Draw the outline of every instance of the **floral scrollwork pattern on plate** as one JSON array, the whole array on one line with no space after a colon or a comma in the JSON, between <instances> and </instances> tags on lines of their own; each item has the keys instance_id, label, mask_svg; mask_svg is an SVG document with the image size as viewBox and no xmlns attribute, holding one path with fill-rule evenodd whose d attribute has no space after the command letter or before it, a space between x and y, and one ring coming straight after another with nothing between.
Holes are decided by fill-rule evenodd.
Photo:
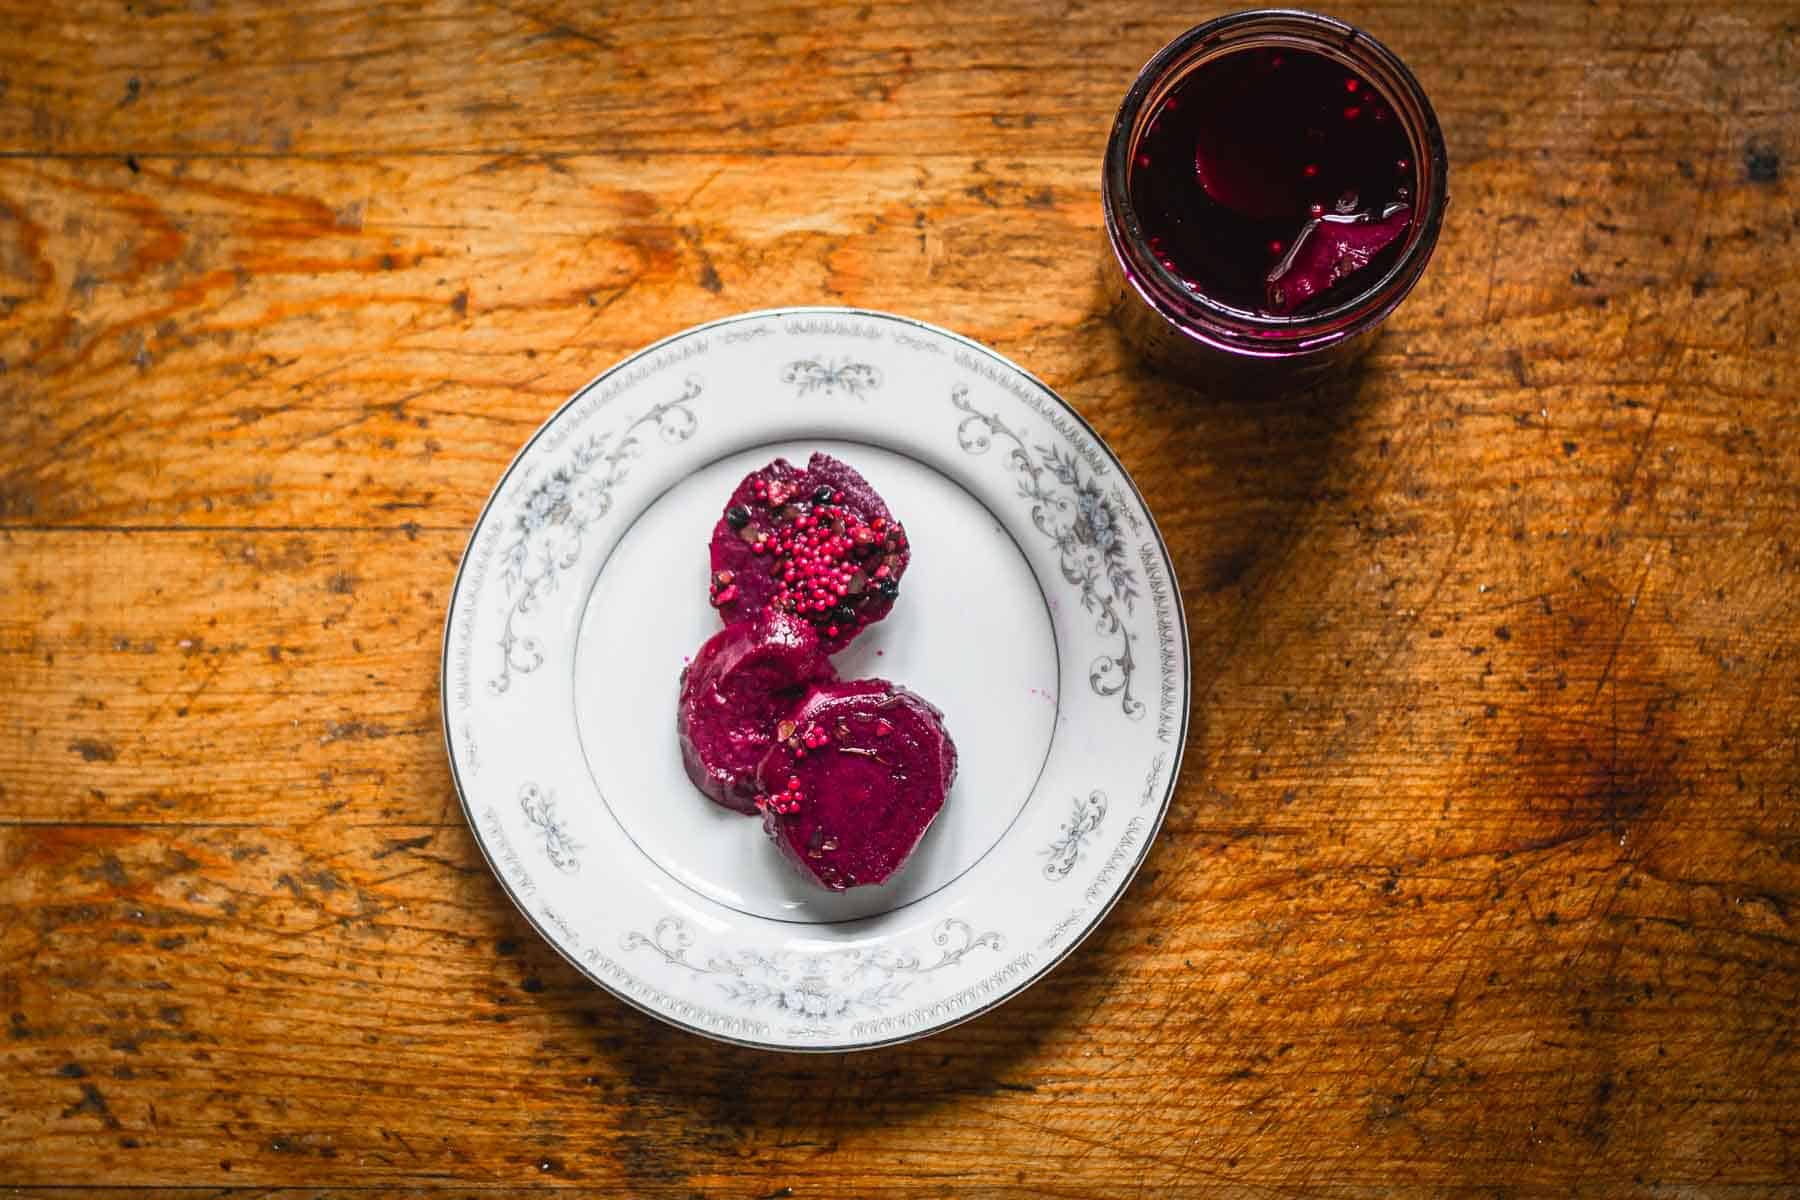
<instances>
[{"instance_id":1,"label":"floral scrollwork pattern on plate","mask_svg":"<svg viewBox=\"0 0 1800 1200\"><path fill-rule=\"evenodd\" d=\"M675 397L657 404L626 425L616 438L605 432L591 436L576 447L569 460L531 487L514 518L512 538L501 551L500 566L509 601L498 645L502 666L487 686L496 696L510 689L515 674L529 674L541 665L545 655L539 638L522 632L521 624L559 584L561 574L573 566L581 553L584 532L612 509L615 488L627 478L631 461L643 455L643 435L652 428L668 444L685 442L698 428L692 405L704 388L698 376L689 374Z\"/></svg>"},{"instance_id":2,"label":"floral scrollwork pattern on plate","mask_svg":"<svg viewBox=\"0 0 1800 1200\"><path fill-rule=\"evenodd\" d=\"M892 338L895 344L915 351L940 355L947 354L942 339L930 336L917 336L903 330L893 333Z\"/></svg>"},{"instance_id":3,"label":"floral scrollwork pattern on plate","mask_svg":"<svg viewBox=\"0 0 1800 1200\"><path fill-rule=\"evenodd\" d=\"M774 330L765 324L756 324L747 327L727 330L723 335L724 342L728 344L742 343L773 335Z\"/></svg>"},{"instance_id":4,"label":"floral scrollwork pattern on plate","mask_svg":"<svg viewBox=\"0 0 1800 1200\"><path fill-rule=\"evenodd\" d=\"M557 870L567 875L580 871L579 853L584 847L569 834L563 821L557 813L554 792L527 781L520 789L519 800L525 816L543 837L546 857Z\"/></svg>"},{"instance_id":5,"label":"floral scrollwork pattern on plate","mask_svg":"<svg viewBox=\"0 0 1800 1200\"><path fill-rule=\"evenodd\" d=\"M720 990L729 1001L745 1009L773 1011L797 1022L794 1032L814 1034L829 1032L829 1022L840 1017L859 1017L883 1011L906 992L917 977L957 964L976 950L1002 950L1005 938L997 932L976 933L968 922L951 917L936 925L931 939L939 954L927 963L918 953L860 948L830 951L748 949L711 955L703 962L688 958L695 939L682 918L661 917L649 935L633 930L623 935L621 945L627 952L646 948L669 964L715 978Z\"/></svg>"},{"instance_id":6,"label":"floral scrollwork pattern on plate","mask_svg":"<svg viewBox=\"0 0 1800 1200\"><path fill-rule=\"evenodd\" d=\"M957 426L957 443L969 455L986 454L1000 438L1011 444L1006 456L1007 465L1019 476L1019 495L1031 503L1032 524L1056 546L1062 578L1077 589L1082 608L1094 617L1096 634L1117 641L1117 651L1099 654L1089 666L1089 684L1095 694L1105 697L1118 696L1124 716L1137 721L1145 715L1146 705L1131 693L1137 664L1133 652L1134 636L1125 624L1139 594L1137 576L1130 562L1114 502L1091 476L1083 477L1076 454L1051 446L1036 446L1036 458L1020 433L1008 426L996 413L982 412L969 399L969 387L959 383L952 388L951 403L965 415Z\"/></svg>"},{"instance_id":7,"label":"floral scrollwork pattern on plate","mask_svg":"<svg viewBox=\"0 0 1800 1200\"><path fill-rule=\"evenodd\" d=\"M621 937L621 947L627 951L647 947L672 965L684 966L697 971L705 971L705 968L687 961L686 953L693 943L693 937L680 917L666 916L658 920L649 936L633 929Z\"/></svg>"},{"instance_id":8,"label":"floral scrollwork pattern on plate","mask_svg":"<svg viewBox=\"0 0 1800 1200\"><path fill-rule=\"evenodd\" d=\"M780 382L797 388L797 394L803 397L815 391L822 391L828 395L834 395L841 390L859 400L866 399L865 391L880 389L884 377L880 369L872 364L845 359L803 359L786 363L780 370Z\"/></svg>"},{"instance_id":9,"label":"floral scrollwork pattern on plate","mask_svg":"<svg viewBox=\"0 0 1800 1200\"><path fill-rule=\"evenodd\" d=\"M1107 812L1107 798L1104 792L1095 789L1085 801L1076 798L1071 818L1063 824L1061 834L1044 852L1049 858L1043 868L1044 877L1053 881L1060 881L1071 873L1082 855L1087 837L1097 831Z\"/></svg>"}]
</instances>

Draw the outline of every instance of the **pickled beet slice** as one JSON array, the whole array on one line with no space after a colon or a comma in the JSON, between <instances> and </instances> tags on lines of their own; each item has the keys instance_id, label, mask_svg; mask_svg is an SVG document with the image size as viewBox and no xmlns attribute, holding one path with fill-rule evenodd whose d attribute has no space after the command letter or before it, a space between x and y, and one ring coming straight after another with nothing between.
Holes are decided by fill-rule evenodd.
<instances>
[{"instance_id":1,"label":"pickled beet slice","mask_svg":"<svg viewBox=\"0 0 1800 1200\"><path fill-rule=\"evenodd\" d=\"M780 458L746 477L734 491L712 534L710 600L727 623L745 619L767 608L794 614L813 626L826 653L836 653L891 609L911 554L905 532L878 494L856 470L829 455L814 452L803 470Z\"/></svg>"},{"instance_id":2,"label":"pickled beet slice","mask_svg":"<svg viewBox=\"0 0 1800 1200\"><path fill-rule=\"evenodd\" d=\"M783 736L763 760L758 773L765 794L759 799L765 829L785 857L810 879L831 891L883 883L905 863L942 807L956 772L957 754L938 709L913 692L882 679L860 679L815 686L780 729Z\"/></svg>"},{"instance_id":3,"label":"pickled beet slice","mask_svg":"<svg viewBox=\"0 0 1800 1200\"><path fill-rule=\"evenodd\" d=\"M682 674L677 726L684 768L692 781L712 800L747 815L756 811L756 767L776 742L778 726L802 700L809 686L836 678L811 625L786 613L765 613L752 620L734 622L708 640Z\"/></svg>"},{"instance_id":4,"label":"pickled beet slice","mask_svg":"<svg viewBox=\"0 0 1800 1200\"><path fill-rule=\"evenodd\" d=\"M1214 124L1202 124L1195 129L1194 176L1209 198L1235 214L1258 220L1277 218L1303 205L1302 184L1311 181L1301 175L1299 167L1290 161L1294 152L1274 135L1246 136L1243 130L1225 128Z\"/></svg>"},{"instance_id":5,"label":"pickled beet slice","mask_svg":"<svg viewBox=\"0 0 1800 1200\"><path fill-rule=\"evenodd\" d=\"M1312 220L1303 227L1290 250L1268 275L1266 298L1268 310L1285 316L1355 273L1366 268L1377 255L1401 237L1412 222L1410 206L1395 205L1380 217L1327 214Z\"/></svg>"}]
</instances>

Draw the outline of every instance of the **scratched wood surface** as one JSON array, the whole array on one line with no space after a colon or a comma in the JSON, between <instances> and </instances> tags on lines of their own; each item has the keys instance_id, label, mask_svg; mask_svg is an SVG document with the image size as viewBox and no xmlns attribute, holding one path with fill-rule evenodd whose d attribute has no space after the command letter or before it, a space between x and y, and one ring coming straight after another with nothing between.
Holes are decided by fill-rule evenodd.
<instances>
[{"instance_id":1,"label":"scratched wood surface","mask_svg":"<svg viewBox=\"0 0 1800 1200\"><path fill-rule=\"evenodd\" d=\"M1326 399L1197 392L1146 372L1101 315L1098 159L1116 99L1150 52L1213 10L1091 5L418 3L0 2L0 1184L23 1196L327 1195L364 1185L416 1197L556 1191L587 1197L1780 1194L1800 1187L1800 248L1800 11L1791 3L1342 4L1402 53L1435 99L1453 154L1453 202L1436 262L1363 367ZM510 909L457 815L437 727L441 619L465 533L504 463L561 398L623 354L698 320L784 303L848 303L914 314L988 342L1048 380L1095 423L1142 485L1173 549L1193 633L1195 709L1179 794L1149 863L1106 925L1047 981L993 1015L922 1044L809 1059L729 1049L663 1028L582 981Z\"/></svg>"}]
</instances>

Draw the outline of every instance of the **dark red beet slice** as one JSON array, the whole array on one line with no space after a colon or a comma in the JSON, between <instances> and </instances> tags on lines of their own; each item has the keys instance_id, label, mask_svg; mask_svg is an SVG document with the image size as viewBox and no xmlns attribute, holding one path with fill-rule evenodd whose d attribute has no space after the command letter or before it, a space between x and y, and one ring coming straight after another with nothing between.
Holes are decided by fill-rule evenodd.
<instances>
[{"instance_id":1,"label":"dark red beet slice","mask_svg":"<svg viewBox=\"0 0 1800 1200\"><path fill-rule=\"evenodd\" d=\"M1196 129L1194 169L1196 181L1213 201L1240 215L1260 220L1275 218L1301 206L1301 186L1306 177L1301 176L1290 161L1294 151L1270 131L1252 132L1205 122Z\"/></svg>"},{"instance_id":2,"label":"dark red beet slice","mask_svg":"<svg viewBox=\"0 0 1800 1200\"><path fill-rule=\"evenodd\" d=\"M734 491L712 535L710 598L727 623L753 616L766 608L793 613L814 625L826 654L837 652L891 609L911 553L905 533L880 497L858 472L833 457L815 452L803 470L780 458L745 478Z\"/></svg>"},{"instance_id":3,"label":"dark red beet slice","mask_svg":"<svg viewBox=\"0 0 1800 1200\"><path fill-rule=\"evenodd\" d=\"M1306 302L1369 265L1376 256L1404 234L1411 221L1411 208L1398 204L1380 217L1328 214L1307 222L1288 253L1268 276L1266 295L1268 309L1279 314L1289 314Z\"/></svg>"},{"instance_id":4,"label":"dark red beet slice","mask_svg":"<svg viewBox=\"0 0 1800 1200\"><path fill-rule=\"evenodd\" d=\"M708 640L682 674L677 724L684 766L691 780L713 801L746 814L756 812L756 767L775 743L777 727L802 700L809 686L836 678L811 625L785 613L764 613L754 620L735 622Z\"/></svg>"},{"instance_id":5,"label":"dark red beet slice","mask_svg":"<svg viewBox=\"0 0 1800 1200\"><path fill-rule=\"evenodd\" d=\"M941 808L956 773L957 754L938 710L915 693L882 679L863 679L816 686L778 731L785 735L762 762L758 776L766 794L758 801L767 831L783 854L811 879L832 890L882 883L904 864Z\"/></svg>"}]
</instances>

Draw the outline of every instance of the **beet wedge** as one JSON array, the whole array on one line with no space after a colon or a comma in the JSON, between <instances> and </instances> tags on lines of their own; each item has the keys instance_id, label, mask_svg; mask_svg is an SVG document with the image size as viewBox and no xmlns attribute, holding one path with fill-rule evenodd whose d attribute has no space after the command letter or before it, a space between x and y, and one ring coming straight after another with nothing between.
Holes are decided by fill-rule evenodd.
<instances>
[{"instance_id":1,"label":"beet wedge","mask_svg":"<svg viewBox=\"0 0 1800 1200\"><path fill-rule=\"evenodd\" d=\"M1367 268L1377 255L1403 236L1413 220L1410 207L1395 203L1379 217L1368 215L1329 214L1307 222L1282 260L1268 273L1266 289L1266 306L1272 313L1287 315L1326 292L1345 279Z\"/></svg>"},{"instance_id":2,"label":"beet wedge","mask_svg":"<svg viewBox=\"0 0 1800 1200\"><path fill-rule=\"evenodd\" d=\"M829 455L814 453L803 470L780 458L746 477L735 489L712 533L710 601L727 623L750 618L767 608L796 615L813 626L826 653L838 652L891 609L911 554L904 530L878 494L856 470Z\"/></svg>"},{"instance_id":3,"label":"beet wedge","mask_svg":"<svg viewBox=\"0 0 1800 1200\"><path fill-rule=\"evenodd\" d=\"M813 882L835 891L885 882L905 863L941 809L956 774L957 753L938 709L911 691L879 678L817 685L778 729L779 738L757 772L764 794L758 801L765 829L785 857Z\"/></svg>"},{"instance_id":4,"label":"beet wedge","mask_svg":"<svg viewBox=\"0 0 1800 1200\"><path fill-rule=\"evenodd\" d=\"M676 722L683 763L689 778L713 801L747 815L756 812L756 768L775 743L777 727L804 698L810 685L832 681L836 675L811 625L787 613L765 612L750 620L736 622L710 638L683 672Z\"/></svg>"}]
</instances>

